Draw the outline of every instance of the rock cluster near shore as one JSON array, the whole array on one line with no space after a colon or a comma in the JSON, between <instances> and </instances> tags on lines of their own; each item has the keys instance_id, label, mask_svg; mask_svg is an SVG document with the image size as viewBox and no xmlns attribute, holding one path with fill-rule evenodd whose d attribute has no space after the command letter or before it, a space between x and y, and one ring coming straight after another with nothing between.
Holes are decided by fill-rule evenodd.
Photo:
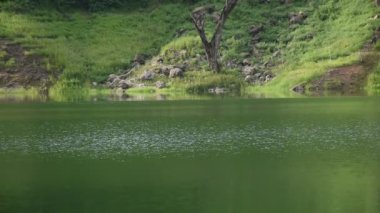
<instances>
[{"instance_id":1,"label":"rock cluster near shore","mask_svg":"<svg viewBox=\"0 0 380 213\"><path fill-rule=\"evenodd\" d=\"M147 63L146 59L143 60L143 56L136 56L131 69L124 71L122 75L111 74L108 78L105 85L109 88L114 89L121 89L125 90L131 88L139 88L147 86L144 82L155 85L155 88L162 89L167 87L167 83L161 80L156 79L169 78L182 78L186 69L186 65L165 65L162 58L154 58L149 62L149 66L142 67ZM138 69L144 69L144 70L138 77L132 73Z\"/></svg>"}]
</instances>

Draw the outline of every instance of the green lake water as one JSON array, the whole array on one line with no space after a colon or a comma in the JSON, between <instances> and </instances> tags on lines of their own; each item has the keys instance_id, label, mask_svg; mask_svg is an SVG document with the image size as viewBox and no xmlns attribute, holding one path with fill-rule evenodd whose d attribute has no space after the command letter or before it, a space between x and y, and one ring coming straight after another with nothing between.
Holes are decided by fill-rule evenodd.
<instances>
[{"instance_id":1,"label":"green lake water","mask_svg":"<svg viewBox=\"0 0 380 213\"><path fill-rule=\"evenodd\" d=\"M344 98L274 99L229 99L177 101L112 102L40 103L36 102L22 103L0 103L0 212L90 212L149 212L180 213L189 212L242 213L247 212L272 213L380 213L380 97L350 97Z\"/></svg>"}]
</instances>

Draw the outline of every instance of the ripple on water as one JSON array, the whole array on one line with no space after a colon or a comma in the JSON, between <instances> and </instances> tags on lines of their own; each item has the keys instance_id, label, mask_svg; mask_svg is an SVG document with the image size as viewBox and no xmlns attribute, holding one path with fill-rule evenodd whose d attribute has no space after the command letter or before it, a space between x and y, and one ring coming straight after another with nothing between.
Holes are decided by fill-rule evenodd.
<instances>
[{"instance_id":1,"label":"ripple on water","mask_svg":"<svg viewBox=\"0 0 380 213\"><path fill-rule=\"evenodd\" d=\"M110 156L139 155L165 155L171 153L191 153L224 152L235 153L250 150L266 152L281 152L298 151L302 152L332 150L338 149L347 151L357 148L372 150L379 148L380 126L375 122L348 122L337 125L327 125L323 126L311 123L307 124L279 124L275 126L269 126L259 122L250 122L236 126L224 123L223 126L213 122L205 123L199 125L177 124L159 124L152 122L106 122L101 124L88 122L66 123L55 125L46 122L40 125L30 125L24 130L26 134L0 134L0 152L42 153L53 153L83 155L97 158Z\"/></svg>"}]
</instances>

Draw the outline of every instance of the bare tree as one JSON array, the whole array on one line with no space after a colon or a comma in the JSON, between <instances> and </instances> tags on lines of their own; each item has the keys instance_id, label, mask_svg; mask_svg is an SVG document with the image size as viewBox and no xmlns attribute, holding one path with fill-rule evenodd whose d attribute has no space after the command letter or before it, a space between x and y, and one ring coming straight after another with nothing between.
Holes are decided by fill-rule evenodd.
<instances>
[{"instance_id":1,"label":"bare tree","mask_svg":"<svg viewBox=\"0 0 380 213\"><path fill-rule=\"evenodd\" d=\"M224 25L228 17L237 4L239 0L226 0L224 7L220 14L215 17L216 27L213 35L210 41L208 39L205 32L205 26L206 16L214 12L216 7L212 6L206 6L195 9L192 13L192 21L201 39L203 46L205 50L208 62L211 69L215 72L220 72L221 68L219 61L219 50L222 37L222 33Z\"/></svg>"}]
</instances>

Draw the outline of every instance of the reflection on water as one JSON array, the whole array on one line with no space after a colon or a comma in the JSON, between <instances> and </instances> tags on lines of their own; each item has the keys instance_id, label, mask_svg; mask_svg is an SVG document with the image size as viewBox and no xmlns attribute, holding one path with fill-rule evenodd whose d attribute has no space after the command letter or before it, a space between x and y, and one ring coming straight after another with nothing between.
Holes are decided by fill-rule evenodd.
<instances>
[{"instance_id":1,"label":"reflection on water","mask_svg":"<svg viewBox=\"0 0 380 213\"><path fill-rule=\"evenodd\" d=\"M86 101L90 101L94 102L101 101L142 101L155 100L159 101L175 99L175 97L170 97L169 95L159 94L132 95L124 94L116 94L110 93L112 94L102 95L103 94L97 95L90 95L86 94L78 96L70 96L72 95L64 96L45 96L40 94L32 95L16 95L12 94L6 95L0 95L0 103L17 103L38 102L48 102L52 101L63 102ZM182 99L186 99L186 97L182 97Z\"/></svg>"},{"instance_id":2,"label":"reflection on water","mask_svg":"<svg viewBox=\"0 0 380 213\"><path fill-rule=\"evenodd\" d=\"M380 115L379 100L375 98L346 98L342 99L227 100L152 102L45 103L11 104L0 104L0 212L269 212L302 212L354 213L361 212L380 213Z\"/></svg>"},{"instance_id":3,"label":"reflection on water","mask_svg":"<svg viewBox=\"0 0 380 213\"><path fill-rule=\"evenodd\" d=\"M181 93L178 94L174 93L167 94L153 93L132 94L124 93L117 93L110 90L101 91L93 90L85 90L81 92L73 91L69 93L45 95L37 93L21 93L19 94L10 92L8 93L2 93L0 90L0 103L16 103L39 102L78 102L89 101L93 102L102 101L153 101L176 100L191 100L214 99L223 98L223 95L214 95L210 94L201 96L197 95L193 95ZM229 95L230 98L234 95Z\"/></svg>"}]
</instances>

